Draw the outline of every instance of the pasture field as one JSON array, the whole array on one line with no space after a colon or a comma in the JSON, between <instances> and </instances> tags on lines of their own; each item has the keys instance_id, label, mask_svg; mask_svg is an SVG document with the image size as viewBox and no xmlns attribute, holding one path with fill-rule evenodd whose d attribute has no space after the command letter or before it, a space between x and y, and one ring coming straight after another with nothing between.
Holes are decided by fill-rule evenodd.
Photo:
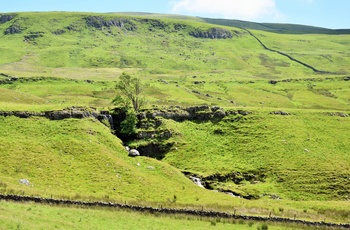
<instances>
[{"instance_id":1,"label":"pasture field","mask_svg":"<svg viewBox=\"0 0 350 230\"><path fill-rule=\"evenodd\" d=\"M91 209L76 207L54 206L41 205L30 203L21 203L0 202L0 222L1 224L0 229L50 229L54 228L65 229L155 229L168 229L170 225L172 229L219 229L236 229L240 230L261 229L284 230L307 230L312 228L290 224L285 226L273 223L257 223L240 220L234 220L218 218L208 218L192 216L155 214L134 212L104 208L89 208Z\"/></svg>"}]
</instances>

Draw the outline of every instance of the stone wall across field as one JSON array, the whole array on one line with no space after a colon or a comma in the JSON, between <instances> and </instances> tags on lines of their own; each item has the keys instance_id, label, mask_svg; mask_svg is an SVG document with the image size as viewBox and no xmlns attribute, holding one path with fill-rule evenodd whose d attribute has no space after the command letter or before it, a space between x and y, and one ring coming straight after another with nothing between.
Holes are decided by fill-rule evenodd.
<instances>
[{"instance_id":1,"label":"stone wall across field","mask_svg":"<svg viewBox=\"0 0 350 230\"><path fill-rule=\"evenodd\" d=\"M324 227L339 228L350 229L350 223L346 224L340 224L324 222L317 222L294 219L278 217L267 217L255 216L237 215L224 212L201 210L182 209L164 208L158 208L147 206L142 206L98 201L94 202L79 201L71 200L67 200L48 198L35 197L15 195L8 195L0 194L0 200L12 201L19 202L32 202L44 204L57 205L75 205L90 207L108 207L126 209L134 211L143 212L155 213L170 214L179 214L199 216L205 217L226 218L247 220L263 222L291 223L314 227Z\"/></svg>"}]
</instances>

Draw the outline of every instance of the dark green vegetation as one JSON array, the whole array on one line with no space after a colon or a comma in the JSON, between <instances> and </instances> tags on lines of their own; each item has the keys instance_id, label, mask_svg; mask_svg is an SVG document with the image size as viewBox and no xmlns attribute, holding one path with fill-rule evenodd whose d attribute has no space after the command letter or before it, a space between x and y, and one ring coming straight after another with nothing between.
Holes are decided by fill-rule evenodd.
<instances>
[{"instance_id":1,"label":"dark green vegetation","mask_svg":"<svg viewBox=\"0 0 350 230\"><path fill-rule=\"evenodd\" d=\"M70 13L21 13L0 15L0 111L50 111L75 106L93 107L102 110L114 111L113 99L118 95L115 86L122 71L140 79L144 87L144 95L148 103L140 111L136 136L124 138L125 144L140 150L142 157L129 158L121 140L105 125L93 118L83 119L48 120L42 117L21 118L15 117L0 117L0 189L2 193L33 195L84 200L102 200L142 204L213 209L254 215L295 217L320 221L349 222L350 156L348 152L350 128L350 69L350 36L343 32L319 30L301 34L300 27L284 26L288 31L281 34L252 28L246 23L237 25L227 21L212 21L196 18L186 18L157 15ZM206 188L223 192L206 190L195 185L183 173L201 178ZM18 182L24 177L30 181L29 187ZM121 118L120 114L114 114L114 118ZM123 122L117 119L116 124Z\"/></svg>"}]
</instances>

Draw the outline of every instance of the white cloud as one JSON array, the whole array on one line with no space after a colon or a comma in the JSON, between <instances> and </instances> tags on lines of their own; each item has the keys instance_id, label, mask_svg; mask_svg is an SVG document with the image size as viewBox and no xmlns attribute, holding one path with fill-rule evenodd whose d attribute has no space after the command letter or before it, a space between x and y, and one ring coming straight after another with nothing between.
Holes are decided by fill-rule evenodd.
<instances>
[{"instance_id":1,"label":"white cloud","mask_svg":"<svg viewBox=\"0 0 350 230\"><path fill-rule=\"evenodd\" d=\"M172 0L171 3L171 8L173 13L180 13L194 14L200 16L205 16L205 15L225 18L232 19L251 20L255 20L269 17L274 19L282 17L282 15L277 9L275 0Z\"/></svg>"}]
</instances>

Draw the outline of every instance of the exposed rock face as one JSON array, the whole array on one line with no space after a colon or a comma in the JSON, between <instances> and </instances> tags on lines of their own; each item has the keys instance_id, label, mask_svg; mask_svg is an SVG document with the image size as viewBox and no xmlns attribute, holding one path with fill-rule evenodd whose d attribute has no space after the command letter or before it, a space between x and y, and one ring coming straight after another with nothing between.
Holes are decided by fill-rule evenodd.
<instances>
[{"instance_id":1,"label":"exposed rock face","mask_svg":"<svg viewBox=\"0 0 350 230\"><path fill-rule=\"evenodd\" d=\"M282 111L272 111L274 112L270 112L270 114L278 115L282 115L285 116L292 115L288 112Z\"/></svg>"},{"instance_id":2,"label":"exposed rock face","mask_svg":"<svg viewBox=\"0 0 350 230\"><path fill-rule=\"evenodd\" d=\"M0 24L2 24L12 20L15 16L16 15L7 14L3 14L5 15L0 15Z\"/></svg>"},{"instance_id":3,"label":"exposed rock face","mask_svg":"<svg viewBox=\"0 0 350 230\"><path fill-rule=\"evenodd\" d=\"M44 36L44 32L30 32L28 35L24 36L24 41L34 41L36 39Z\"/></svg>"},{"instance_id":4,"label":"exposed rock face","mask_svg":"<svg viewBox=\"0 0 350 230\"><path fill-rule=\"evenodd\" d=\"M98 112L94 109L83 107L71 107L66 109L60 110L41 112L18 111L0 111L0 116L15 116L21 118L40 117L44 117L51 120L61 120L71 118L81 119L90 117L98 119L100 121L106 120L110 123L110 128L113 129L113 123L112 116L107 113L109 112L103 111L100 113Z\"/></svg>"},{"instance_id":5,"label":"exposed rock face","mask_svg":"<svg viewBox=\"0 0 350 230\"><path fill-rule=\"evenodd\" d=\"M204 31L198 29L194 31L190 32L190 35L197 38L203 38L220 39L225 39L232 38L233 36L233 35L230 31L220 28L211 28L210 30Z\"/></svg>"},{"instance_id":6,"label":"exposed rock face","mask_svg":"<svg viewBox=\"0 0 350 230\"><path fill-rule=\"evenodd\" d=\"M99 16L91 16L86 18L85 17L86 22L88 25L89 26L94 27L99 29L103 27L116 27L123 28L127 30L132 31L137 30L137 28L135 24L129 19L119 18L109 19L104 19L103 17Z\"/></svg>"},{"instance_id":7,"label":"exposed rock face","mask_svg":"<svg viewBox=\"0 0 350 230\"><path fill-rule=\"evenodd\" d=\"M67 31L60 29L59 30L53 31L52 34L59 35L63 34Z\"/></svg>"},{"instance_id":8,"label":"exposed rock face","mask_svg":"<svg viewBox=\"0 0 350 230\"><path fill-rule=\"evenodd\" d=\"M187 28L187 25L183 24L180 24L176 23L178 24L174 24L174 29L177 31L179 31Z\"/></svg>"},{"instance_id":9,"label":"exposed rock face","mask_svg":"<svg viewBox=\"0 0 350 230\"><path fill-rule=\"evenodd\" d=\"M166 23L159 20L153 19L140 19L139 21L142 23L146 23L150 25L148 29L151 31L155 29L165 30L168 26L168 24L166 24Z\"/></svg>"},{"instance_id":10,"label":"exposed rock face","mask_svg":"<svg viewBox=\"0 0 350 230\"><path fill-rule=\"evenodd\" d=\"M6 29L4 33L5 35L16 34L20 33L25 29L20 26L21 25L16 24L12 24L11 26Z\"/></svg>"},{"instance_id":11,"label":"exposed rock face","mask_svg":"<svg viewBox=\"0 0 350 230\"><path fill-rule=\"evenodd\" d=\"M36 112L20 111L0 111L0 116L4 116L5 117L9 116L13 116L21 118L27 118L35 116L44 117L45 115L45 113Z\"/></svg>"},{"instance_id":12,"label":"exposed rock face","mask_svg":"<svg viewBox=\"0 0 350 230\"><path fill-rule=\"evenodd\" d=\"M226 111L222 108L216 106L210 107L205 105L203 106L186 107L174 106L170 107L167 109L159 109L145 110L138 114L139 120L148 119L153 119L157 117L157 116L162 117L166 119L171 119L177 121L193 120L204 121L208 121L214 119L221 119L228 115L247 115L251 112L241 110L235 111Z\"/></svg>"},{"instance_id":13,"label":"exposed rock face","mask_svg":"<svg viewBox=\"0 0 350 230\"><path fill-rule=\"evenodd\" d=\"M173 147L174 143L164 143L153 141L143 146L138 146L138 150L140 151L142 156L145 156L157 159L158 160L160 160L164 158L166 154L167 153L169 152L172 147Z\"/></svg>"},{"instance_id":14,"label":"exposed rock face","mask_svg":"<svg viewBox=\"0 0 350 230\"><path fill-rule=\"evenodd\" d=\"M167 139L173 136L173 132L170 130L156 131L158 130L144 130L146 131L141 131L137 133L137 138L139 139L143 139L160 138Z\"/></svg>"},{"instance_id":15,"label":"exposed rock face","mask_svg":"<svg viewBox=\"0 0 350 230\"><path fill-rule=\"evenodd\" d=\"M64 110L53 111L49 111L45 112L45 117L51 120L60 120L70 118L75 118L79 119L91 117L104 119L102 118L105 118L100 114L93 110L90 110L86 108L74 107L69 108Z\"/></svg>"},{"instance_id":16,"label":"exposed rock face","mask_svg":"<svg viewBox=\"0 0 350 230\"><path fill-rule=\"evenodd\" d=\"M349 117L350 115L350 114L338 112L331 112L333 113L328 113L328 115L333 116L345 117Z\"/></svg>"}]
</instances>

